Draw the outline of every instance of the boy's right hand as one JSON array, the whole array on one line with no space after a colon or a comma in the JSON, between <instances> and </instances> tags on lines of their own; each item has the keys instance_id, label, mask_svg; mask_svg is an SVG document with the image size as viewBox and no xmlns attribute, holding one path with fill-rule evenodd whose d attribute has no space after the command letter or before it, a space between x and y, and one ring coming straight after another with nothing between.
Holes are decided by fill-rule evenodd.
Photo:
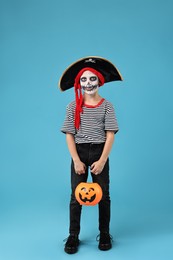
<instances>
[{"instance_id":1,"label":"boy's right hand","mask_svg":"<svg viewBox=\"0 0 173 260\"><path fill-rule=\"evenodd\" d=\"M80 161L75 161L74 164L74 166L76 174L80 174L78 175L82 174L85 174L86 168L86 166L82 161L78 160Z\"/></svg>"}]
</instances>

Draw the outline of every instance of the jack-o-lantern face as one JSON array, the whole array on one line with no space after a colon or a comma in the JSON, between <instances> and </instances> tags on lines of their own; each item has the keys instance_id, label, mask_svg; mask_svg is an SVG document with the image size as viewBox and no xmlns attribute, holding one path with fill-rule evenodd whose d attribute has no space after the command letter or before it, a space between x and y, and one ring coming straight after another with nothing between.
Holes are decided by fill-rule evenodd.
<instances>
[{"instance_id":1,"label":"jack-o-lantern face","mask_svg":"<svg viewBox=\"0 0 173 260\"><path fill-rule=\"evenodd\" d=\"M76 199L80 204L81 205L93 205L91 206L98 204L102 197L102 190L99 184L95 183L86 183L82 182L76 187L75 194Z\"/></svg>"}]
</instances>

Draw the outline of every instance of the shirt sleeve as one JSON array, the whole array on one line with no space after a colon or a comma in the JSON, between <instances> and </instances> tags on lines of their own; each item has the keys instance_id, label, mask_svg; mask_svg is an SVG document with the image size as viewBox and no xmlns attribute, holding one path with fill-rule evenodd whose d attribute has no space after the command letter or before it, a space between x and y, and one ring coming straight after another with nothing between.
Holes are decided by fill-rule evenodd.
<instances>
[{"instance_id":1,"label":"shirt sleeve","mask_svg":"<svg viewBox=\"0 0 173 260\"><path fill-rule=\"evenodd\" d=\"M74 118L74 110L72 106L68 105L66 109L66 115L64 123L61 129L61 132L66 133L76 134L75 133Z\"/></svg>"},{"instance_id":2,"label":"shirt sleeve","mask_svg":"<svg viewBox=\"0 0 173 260\"><path fill-rule=\"evenodd\" d=\"M105 131L114 131L116 135L116 133L120 130L119 129L116 116L115 111L113 106L109 101L107 104L105 116Z\"/></svg>"}]
</instances>

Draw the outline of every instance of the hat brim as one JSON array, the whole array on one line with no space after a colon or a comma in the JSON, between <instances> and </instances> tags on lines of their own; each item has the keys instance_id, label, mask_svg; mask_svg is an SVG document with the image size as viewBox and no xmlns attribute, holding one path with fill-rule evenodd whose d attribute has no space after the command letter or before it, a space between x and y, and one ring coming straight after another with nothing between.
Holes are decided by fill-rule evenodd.
<instances>
[{"instance_id":1,"label":"hat brim","mask_svg":"<svg viewBox=\"0 0 173 260\"><path fill-rule=\"evenodd\" d=\"M97 56L87 56L89 57L82 58L71 64L64 72L61 77L59 81L59 88L63 91L67 90L73 87L74 85L75 79L77 75L80 70L86 67L90 67L98 71L104 76L105 82L105 83L113 81L123 80L123 79L120 73L116 67L109 61L104 58Z\"/></svg>"}]
</instances>

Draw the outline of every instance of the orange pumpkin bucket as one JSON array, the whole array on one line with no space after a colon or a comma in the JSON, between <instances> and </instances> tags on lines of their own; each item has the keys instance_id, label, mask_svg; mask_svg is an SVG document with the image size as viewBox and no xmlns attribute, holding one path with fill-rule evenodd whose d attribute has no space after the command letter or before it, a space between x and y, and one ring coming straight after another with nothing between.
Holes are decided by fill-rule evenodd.
<instances>
[{"instance_id":1,"label":"orange pumpkin bucket","mask_svg":"<svg viewBox=\"0 0 173 260\"><path fill-rule=\"evenodd\" d=\"M103 193L102 194L102 189L98 183L88 183L82 182L76 187L75 191L75 195L76 199L79 203L81 205L93 206L99 203L102 197Z\"/></svg>"}]
</instances>

